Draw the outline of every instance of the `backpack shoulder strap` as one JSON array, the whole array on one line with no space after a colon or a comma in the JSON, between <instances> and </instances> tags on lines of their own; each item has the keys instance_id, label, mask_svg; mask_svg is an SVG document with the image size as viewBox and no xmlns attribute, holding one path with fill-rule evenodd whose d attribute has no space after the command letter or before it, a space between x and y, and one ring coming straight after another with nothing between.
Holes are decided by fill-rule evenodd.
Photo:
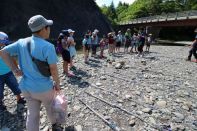
<instances>
[{"instance_id":1,"label":"backpack shoulder strap","mask_svg":"<svg viewBox=\"0 0 197 131\"><path fill-rule=\"evenodd\" d=\"M27 40L27 46L29 54L32 60L33 62L35 58L31 55L31 37L28 37Z\"/></svg>"}]
</instances>

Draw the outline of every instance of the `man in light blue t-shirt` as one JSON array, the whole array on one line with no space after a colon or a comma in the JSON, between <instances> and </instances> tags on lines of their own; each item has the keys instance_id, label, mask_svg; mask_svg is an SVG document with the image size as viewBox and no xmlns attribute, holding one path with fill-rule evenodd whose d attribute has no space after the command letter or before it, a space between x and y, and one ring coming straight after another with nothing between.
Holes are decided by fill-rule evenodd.
<instances>
[{"instance_id":1,"label":"man in light blue t-shirt","mask_svg":"<svg viewBox=\"0 0 197 131\"><path fill-rule=\"evenodd\" d=\"M58 73L57 66L58 59L55 50L54 45L46 41L45 39L48 39L50 34L50 27L54 21L45 19L42 15L37 15L30 18L28 22L28 25L32 32L32 36L24 39L20 39L14 43L10 45L5 47L4 49L0 51L0 55L4 60L10 67L12 71L14 71L16 75L21 75L22 77L21 81L19 82L19 86L23 94L27 101L27 105L28 111L26 125L28 131L39 131L40 115L40 110L41 102L45 106L47 113L49 119L52 124L52 130L55 131L61 128L61 123L57 123L55 114L52 110L52 104L53 98L55 94L55 90L58 91L60 90ZM50 71L52 77L47 77L42 75L39 71L36 64L33 62L32 57L33 57L42 61L46 61L49 65ZM12 59L11 61L10 56L11 52L17 55L20 68L14 65Z\"/></svg>"},{"instance_id":2,"label":"man in light blue t-shirt","mask_svg":"<svg viewBox=\"0 0 197 131\"><path fill-rule=\"evenodd\" d=\"M5 84L11 89L14 94L15 96L16 94L17 104L25 104L25 102L24 98L22 98L20 94L21 94L21 92L19 88L18 89L18 84L16 79L14 75L8 66L9 65L6 65L4 61L3 61L1 57L0 58L0 112L6 110L6 107L3 102L4 94L3 95L4 89ZM7 45L9 41L8 40L8 36L4 32L0 32L0 49L2 49ZM17 64L16 65L17 67Z\"/></svg>"}]
</instances>

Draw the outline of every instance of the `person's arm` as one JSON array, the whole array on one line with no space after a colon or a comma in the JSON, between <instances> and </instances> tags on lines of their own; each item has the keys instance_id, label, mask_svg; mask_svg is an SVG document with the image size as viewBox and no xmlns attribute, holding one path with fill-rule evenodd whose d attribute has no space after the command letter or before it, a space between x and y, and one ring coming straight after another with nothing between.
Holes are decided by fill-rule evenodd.
<instances>
[{"instance_id":1,"label":"person's arm","mask_svg":"<svg viewBox=\"0 0 197 131\"><path fill-rule=\"evenodd\" d=\"M83 52L85 55L85 40L82 41Z\"/></svg>"},{"instance_id":2,"label":"person's arm","mask_svg":"<svg viewBox=\"0 0 197 131\"><path fill-rule=\"evenodd\" d=\"M195 39L192 44L192 45L196 43L197 41L196 39Z\"/></svg>"},{"instance_id":3,"label":"person's arm","mask_svg":"<svg viewBox=\"0 0 197 131\"><path fill-rule=\"evenodd\" d=\"M44 52L47 54L45 54L47 58L47 62L48 62L52 78L52 79L54 83L54 89L57 91L61 90L60 89L60 83L58 71L57 64L58 61L54 46L55 45L50 44L47 48L48 49Z\"/></svg>"},{"instance_id":4,"label":"person's arm","mask_svg":"<svg viewBox=\"0 0 197 131\"><path fill-rule=\"evenodd\" d=\"M14 64L18 67L17 60L16 62L15 58L11 57Z\"/></svg>"},{"instance_id":5,"label":"person's arm","mask_svg":"<svg viewBox=\"0 0 197 131\"><path fill-rule=\"evenodd\" d=\"M193 46L197 41L196 39L191 43L193 44L189 45L188 46L192 48Z\"/></svg>"},{"instance_id":6,"label":"person's arm","mask_svg":"<svg viewBox=\"0 0 197 131\"><path fill-rule=\"evenodd\" d=\"M56 91L60 91L60 84L58 72L57 65L55 64L51 64L49 65L52 78L54 82L54 87Z\"/></svg>"},{"instance_id":7,"label":"person's arm","mask_svg":"<svg viewBox=\"0 0 197 131\"><path fill-rule=\"evenodd\" d=\"M15 60L13 60L15 59L11 57L9 53L4 50L0 50L0 55L6 64L11 68L12 72L14 72L17 76L21 76L23 73L22 72L18 67Z\"/></svg>"}]
</instances>

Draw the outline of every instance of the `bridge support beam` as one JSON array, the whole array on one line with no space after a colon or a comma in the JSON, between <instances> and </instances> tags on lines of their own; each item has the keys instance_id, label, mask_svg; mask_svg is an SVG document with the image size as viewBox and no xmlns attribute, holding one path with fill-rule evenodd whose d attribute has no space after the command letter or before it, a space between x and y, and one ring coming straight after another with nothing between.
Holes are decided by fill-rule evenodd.
<instances>
[{"instance_id":1,"label":"bridge support beam","mask_svg":"<svg viewBox=\"0 0 197 131\"><path fill-rule=\"evenodd\" d=\"M159 27L146 26L146 33L148 34L152 34L154 38L158 38L161 30L163 28Z\"/></svg>"}]
</instances>

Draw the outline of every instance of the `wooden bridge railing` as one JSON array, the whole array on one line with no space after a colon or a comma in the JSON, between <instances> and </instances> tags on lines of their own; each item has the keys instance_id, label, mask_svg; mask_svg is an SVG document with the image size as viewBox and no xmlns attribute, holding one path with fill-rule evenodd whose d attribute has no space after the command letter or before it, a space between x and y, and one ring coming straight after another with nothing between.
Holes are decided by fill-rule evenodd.
<instances>
[{"instance_id":1,"label":"wooden bridge railing","mask_svg":"<svg viewBox=\"0 0 197 131\"><path fill-rule=\"evenodd\" d=\"M180 20L193 19L197 19L197 10L190 10L192 11L187 11L172 13L170 13L159 15L147 17L145 17L129 20L131 21L120 22L119 25L129 25L134 24L149 23L153 22L168 21Z\"/></svg>"}]
</instances>

